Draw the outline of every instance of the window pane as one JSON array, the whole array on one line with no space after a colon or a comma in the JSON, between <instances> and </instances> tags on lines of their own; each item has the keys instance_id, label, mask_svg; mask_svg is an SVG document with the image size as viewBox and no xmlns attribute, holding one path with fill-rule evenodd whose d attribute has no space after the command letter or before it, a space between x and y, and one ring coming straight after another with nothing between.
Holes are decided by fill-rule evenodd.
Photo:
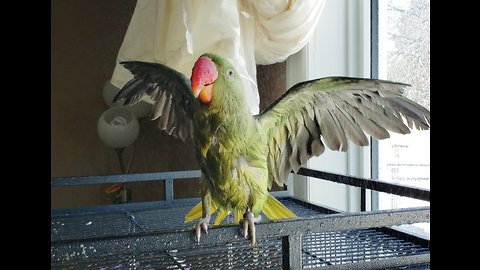
<instances>
[{"instance_id":1,"label":"window pane","mask_svg":"<svg viewBox=\"0 0 480 270\"><path fill-rule=\"evenodd\" d=\"M390 0L386 1L378 1L378 78L411 84L405 95L430 110L430 1L424 0ZM378 179L400 184L430 189L430 131L415 131L408 135L399 135L391 133L391 139L378 141ZM378 193L377 201L379 209L392 209L419 206L428 206L428 202L382 193ZM429 224L419 224L412 228L417 232L429 236Z\"/></svg>"}]
</instances>

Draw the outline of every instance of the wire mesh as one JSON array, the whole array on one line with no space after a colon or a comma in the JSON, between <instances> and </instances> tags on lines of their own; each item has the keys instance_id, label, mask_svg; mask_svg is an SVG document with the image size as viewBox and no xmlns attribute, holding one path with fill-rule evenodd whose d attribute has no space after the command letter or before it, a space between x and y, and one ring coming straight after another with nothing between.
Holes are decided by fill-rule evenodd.
<instances>
[{"instance_id":1,"label":"wire mesh","mask_svg":"<svg viewBox=\"0 0 480 270\"><path fill-rule=\"evenodd\" d=\"M286 253L280 237L257 237L257 246L252 248L247 240L239 238L239 241L223 242L219 239L218 243L210 245L194 245L169 249L141 251L134 246L130 248L131 252L120 252L112 248L103 248L88 244L89 239L96 239L96 245L111 247L127 236L140 233L145 234L178 228L192 228L195 222L184 224L184 217L193 205L157 209L116 212L105 214L89 214L67 215L52 218L51 223L51 269L221 269L282 269L283 259ZM361 229L363 230L337 231L321 233L311 233L303 232L302 243L302 262L304 268L338 265L403 256L429 253L429 249L378 229ZM309 217L329 214L333 211L298 200L287 197L278 199L299 217ZM65 247L65 243L72 246L65 252L56 252L57 246ZM222 223L233 223L233 216L228 216ZM138 245L153 245L147 242Z\"/></svg>"},{"instance_id":2,"label":"wire mesh","mask_svg":"<svg viewBox=\"0 0 480 270\"><path fill-rule=\"evenodd\" d=\"M429 249L413 243L395 237L375 229L362 229L358 230L340 231L320 233L311 233L303 236L302 256L303 266L305 268L361 262L397 257L424 254L429 253Z\"/></svg>"},{"instance_id":3,"label":"wire mesh","mask_svg":"<svg viewBox=\"0 0 480 270\"><path fill-rule=\"evenodd\" d=\"M149 231L184 227L189 225L183 223L185 213L189 211L190 207L177 207L173 208L169 208L150 210L131 211L126 211L118 213L102 214L77 215L57 217L51 221L51 241L64 240L75 240L99 237L106 237L123 236L138 232L147 232Z\"/></svg>"},{"instance_id":4,"label":"wire mesh","mask_svg":"<svg viewBox=\"0 0 480 270\"><path fill-rule=\"evenodd\" d=\"M99 237L106 237L123 236L138 232L160 231L165 229L191 227L196 221L185 224L184 219L185 214L189 211L192 206L178 207L149 210L127 211L119 213L112 213L107 215L101 214L79 215L71 215L58 217L51 221L51 240L75 240ZM298 216L302 217L318 215L324 215L322 208L318 207L290 198L281 198L280 201ZM234 219L232 215L228 215L220 224L232 224ZM211 221L215 220L216 213L212 216ZM262 220L267 220L264 215Z\"/></svg>"},{"instance_id":5,"label":"wire mesh","mask_svg":"<svg viewBox=\"0 0 480 270\"><path fill-rule=\"evenodd\" d=\"M62 261L53 262L51 269L101 269L105 270L110 269L282 269L282 242L280 238L260 239L256 246L252 248L246 241L242 241L212 245L195 245L178 249L172 249L154 252L142 253L134 252L125 254L105 255L96 257L90 259L80 254Z\"/></svg>"}]
</instances>

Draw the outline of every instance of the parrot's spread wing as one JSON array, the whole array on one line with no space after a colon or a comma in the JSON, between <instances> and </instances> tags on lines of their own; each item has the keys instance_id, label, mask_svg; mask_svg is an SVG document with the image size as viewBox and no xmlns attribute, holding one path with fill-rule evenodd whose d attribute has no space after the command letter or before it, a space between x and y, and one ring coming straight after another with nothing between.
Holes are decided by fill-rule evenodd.
<instances>
[{"instance_id":1,"label":"parrot's spread wing","mask_svg":"<svg viewBox=\"0 0 480 270\"><path fill-rule=\"evenodd\" d=\"M402 96L406 84L378 80L340 77L329 77L300 83L292 87L274 103L257 116L258 121L261 129L265 130L268 137L269 152L268 156L269 176L269 188L273 180L282 185L291 170L297 171L311 157L320 155L324 150L324 143L332 150L346 151L348 147L348 140L365 147L369 142L363 131L378 139L384 139L389 137L388 130L406 135L414 127L421 130L429 129L430 123L430 112L425 108ZM406 126L403 117L406 121Z\"/></svg>"},{"instance_id":2,"label":"parrot's spread wing","mask_svg":"<svg viewBox=\"0 0 480 270\"><path fill-rule=\"evenodd\" d=\"M133 79L126 83L115 97L114 102L125 98L124 105L133 104L138 102L143 98L148 96L154 101L154 105L150 115L151 120L159 119L158 124L159 128L176 137L185 140L187 136L193 138L193 114L198 102L193 95L191 90L190 81L182 74L164 65L155 63L150 63L138 61L126 61L120 63L134 75Z\"/></svg>"}]
</instances>

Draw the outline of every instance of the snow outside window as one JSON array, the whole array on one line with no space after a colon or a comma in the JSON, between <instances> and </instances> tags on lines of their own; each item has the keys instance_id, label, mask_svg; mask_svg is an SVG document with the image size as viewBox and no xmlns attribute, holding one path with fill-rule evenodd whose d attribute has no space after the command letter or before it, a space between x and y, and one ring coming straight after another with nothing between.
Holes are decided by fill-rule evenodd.
<instances>
[{"instance_id":1,"label":"snow outside window","mask_svg":"<svg viewBox=\"0 0 480 270\"><path fill-rule=\"evenodd\" d=\"M372 24L373 33L378 30L378 35L372 34L373 43L378 36L377 44L372 44L373 48L372 57L373 76L384 79L406 83L413 85L406 92L406 96L430 110L430 1L424 0L389 0L376 2L372 8L373 19ZM430 131L414 131L408 135L391 134L391 139L375 142L373 148L372 175L378 179L398 184L430 189ZM380 210L422 206L430 206L429 202L379 192L375 192L372 196L372 208ZM400 226L402 228L429 238L430 232L430 223L425 223ZM379 12L374 12L377 7ZM374 161L378 158L378 162Z\"/></svg>"}]
</instances>

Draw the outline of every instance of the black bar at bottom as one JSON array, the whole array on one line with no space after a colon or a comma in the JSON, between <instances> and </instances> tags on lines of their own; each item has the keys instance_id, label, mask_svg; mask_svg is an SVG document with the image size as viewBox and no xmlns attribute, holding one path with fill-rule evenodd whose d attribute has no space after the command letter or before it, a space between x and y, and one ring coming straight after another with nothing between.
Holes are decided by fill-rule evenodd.
<instances>
[{"instance_id":1,"label":"black bar at bottom","mask_svg":"<svg viewBox=\"0 0 480 270\"><path fill-rule=\"evenodd\" d=\"M290 269L289 252L289 243L288 236L284 236L283 238L282 236L282 270L286 270Z\"/></svg>"},{"instance_id":2,"label":"black bar at bottom","mask_svg":"<svg viewBox=\"0 0 480 270\"><path fill-rule=\"evenodd\" d=\"M343 264L335 265L331 265L319 267L308 267L308 269L329 270L337 269L340 270L353 270L360 269L364 270L385 269L389 269L395 267L401 267L417 265L428 265L430 262L430 254L419 254L421 255L416 255L402 256L391 258L375 260L367 261L363 261L352 263Z\"/></svg>"},{"instance_id":3,"label":"black bar at bottom","mask_svg":"<svg viewBox=\"0 0 480 270\"><path fill-rule=\"evenodd\" d=\"M361 188L361 191L360 196L361 194L360 203L360 210L362 211L366 211L366 190L365 188Z\"/></svg>"}]
</instances>

